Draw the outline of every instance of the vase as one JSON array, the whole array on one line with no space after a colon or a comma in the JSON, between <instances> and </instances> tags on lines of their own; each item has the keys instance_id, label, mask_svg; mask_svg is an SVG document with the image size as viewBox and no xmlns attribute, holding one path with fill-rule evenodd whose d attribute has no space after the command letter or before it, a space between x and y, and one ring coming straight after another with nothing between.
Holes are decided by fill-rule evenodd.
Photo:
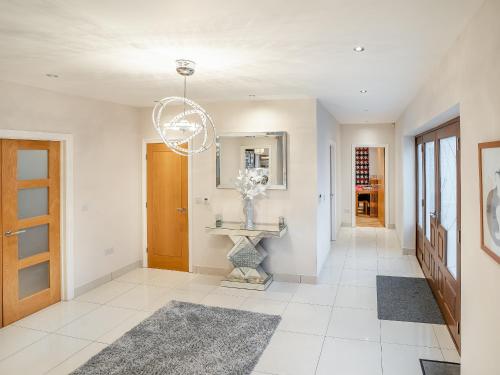
<instances>
[{"instance_id":1,"label":"vase","mask_svg":"<svg viewBox=\"0 0 500 375\"><path fill-rule=\"evenodd\" d=\"M245 221L244 222L245 228L250 229L254 228L254 221L253 223L254 217L254 204L253 199L251 199L247 198L243 200L243 212L245 217Z\"/></svg>"}]
</instances>

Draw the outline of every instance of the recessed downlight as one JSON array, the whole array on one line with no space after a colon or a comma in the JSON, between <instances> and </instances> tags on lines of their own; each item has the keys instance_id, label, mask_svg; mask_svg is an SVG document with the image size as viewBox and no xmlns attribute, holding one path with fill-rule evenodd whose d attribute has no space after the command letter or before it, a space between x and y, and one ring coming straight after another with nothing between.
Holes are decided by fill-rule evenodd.
<instances>
[{"instance_id":1,"label":"recessed downlight","mask_svg":"<svg viewBox=\"0 0 500 375\"><path fill-rule=\"evenodd\" d=\"M365 51L365 48L362 46L357 46L352 49L356 52L361 52Z\"/></svg>"},{"instance_id":2,"label":"recessed downlight","mask_svg":"<svg viewBox=\"0 0 500 375\"><path fill-rule=\"evenodd\" d=\"M366 89L362 89L361 91L360 89L360 93L365 94L367 93L367 90Z\"/></svg>"},{"instance_id":3,"label":"recessed downlight","mask_svg":"<svg viewBox=\"0 0 500 375\"><path fill-rule=\"evenodd\" d=\"M45 75L49 78L58 78L60 77L56 74L50 73L48 73Z\"/></svg>"}]
</instances>

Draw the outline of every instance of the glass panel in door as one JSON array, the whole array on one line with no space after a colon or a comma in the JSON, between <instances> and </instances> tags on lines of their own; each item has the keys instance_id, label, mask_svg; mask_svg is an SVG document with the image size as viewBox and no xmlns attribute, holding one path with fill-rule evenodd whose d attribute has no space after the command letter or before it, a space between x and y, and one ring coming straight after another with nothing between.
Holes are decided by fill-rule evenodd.
<instances>
[{"instance_id":1,"label":"glass panel in door","mask_svg":"<svg viewBox=\"0 0 500 375\"><path fill-rule=\"evenodd\" d=\"M48 150L40 150L32 149L26 150L22 149L17 151L17 180L31 180L44 179L48 178Z\"/></svg>"},{"instance_id":2,"label":"glass panel in door","mask_svg":"<svg viewBox=\"0 0 500 375\"><path fill-rule=\"evenodd\" d=\"M455 279L457 275L457 137L454 136L446 138L440 139L439 166L440 164L440 223L447 233L445 254L446 252L446 266Z\"/></svg>"},{"instance_id":3,"label":"glass panel in door","mask_svg":"<svg viewBox=\"0 0 500 375\"><path fill-rule=\"evenodd\" d=\"M34 188L19 189L17 194L18 212L18 219L24 219L48 214L48 203L49 197L48 187L38 187Z\"/></svg>"},{"instance_id":4,"label":"glass panel in door","mask_svg":"<svg viewBox=\"0 0 500 375\"><path fill-rule=\"evenodd\" d=\"M423 228L423 209L422 205L423 199L423 161L422 148L422 144L418 144L417 149L417 157L418 171L417 169L418 177L417 185L418 187L418 204L417 202L418 220L418 224L420 228Z\"/></svg>"},{"instance_id":5,"label":"glass panel in door","mask_svg":"<svg viewBox=\"0 0 500 375\"><path fill-rule=\"evenodd\" d=\"M427 240L431 241L431 217L435 212L435 146L434 141L425 143L425 171L426 175L425 182L425 235Z\"/></svg>"},{"instance_id":6,"label":"glass panel in door","mask_svg":"<svg viewBox=\"0 0 500 375\"><path fill-rule=\"evenodd\" d=\"M22 299L49 288L50 284L49 263L48 261L41 263L19 270L19 286L18 290L19 295L19 299Z\"/></svg>"},{"instance_id":7,"label":"glass panel in door","mask_svg":"<svg viewBox=\"0 0 500 375\"><path fill-rule=\"evenodd\" d=\"M18 235L18 259L23 259L40 253L49 251L49 223L41 225L23 229Z\"/></svg>"}]
</instances>

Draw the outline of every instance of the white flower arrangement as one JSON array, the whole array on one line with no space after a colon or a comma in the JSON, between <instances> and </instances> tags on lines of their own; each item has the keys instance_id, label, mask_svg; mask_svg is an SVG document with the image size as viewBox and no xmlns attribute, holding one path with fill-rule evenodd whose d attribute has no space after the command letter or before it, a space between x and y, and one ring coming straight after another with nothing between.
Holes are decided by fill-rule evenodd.
<instances>
[{"instance_id":1,"label":"white flower arrangement","mask_svg":"<svg viewBox=\"0 0 500 375\"><path fill-rule=\"evenodd\" d=\"M240 170L235 182L236 189L240 194L244 200L247 199L253 199L259 195L264 195L267 188L268 177L263 169L254 168L252 169L245 169L244 171Z\"/></svg>"}]
</instances>

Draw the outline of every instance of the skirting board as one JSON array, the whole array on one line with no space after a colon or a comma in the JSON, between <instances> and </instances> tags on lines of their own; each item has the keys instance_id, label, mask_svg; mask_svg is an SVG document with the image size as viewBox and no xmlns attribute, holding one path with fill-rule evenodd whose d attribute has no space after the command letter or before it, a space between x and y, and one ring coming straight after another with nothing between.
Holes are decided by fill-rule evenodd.
<instances>
[{"instance_id":1,"label":"skirting board","mask_svg":"<svg viewBox=\"0 0 500 375\"><path fill-rule=\"evenodd\" d=\"M402 251L404 255L412 255L416 256L416 249L404 248L402 248Z\"/></svg>"},{"instance_id":2,"label":"skirting board","mask_svg":"<svg viewBox=\"0 0 500 375\"><path fill-rule=\"evenodd\" d=\"M124 274L136 268L142 267L142 259L116 270L97 279L83 285L79 287L75 288L75 293L74 297L77 297L99 286L119 277Z\"/></svg>"},{"instance_id":3,"label":"skirting board","mask_svg":"<svg viewBox=\"0 0 500 375\"><path fill-rule=\"evenodd\" d=\"M344 222L340 225L343 227L352 227L352 223ZM395 224L388 224L387 227L389 229L396 229Z\"/></svg>"}]
</instances>

